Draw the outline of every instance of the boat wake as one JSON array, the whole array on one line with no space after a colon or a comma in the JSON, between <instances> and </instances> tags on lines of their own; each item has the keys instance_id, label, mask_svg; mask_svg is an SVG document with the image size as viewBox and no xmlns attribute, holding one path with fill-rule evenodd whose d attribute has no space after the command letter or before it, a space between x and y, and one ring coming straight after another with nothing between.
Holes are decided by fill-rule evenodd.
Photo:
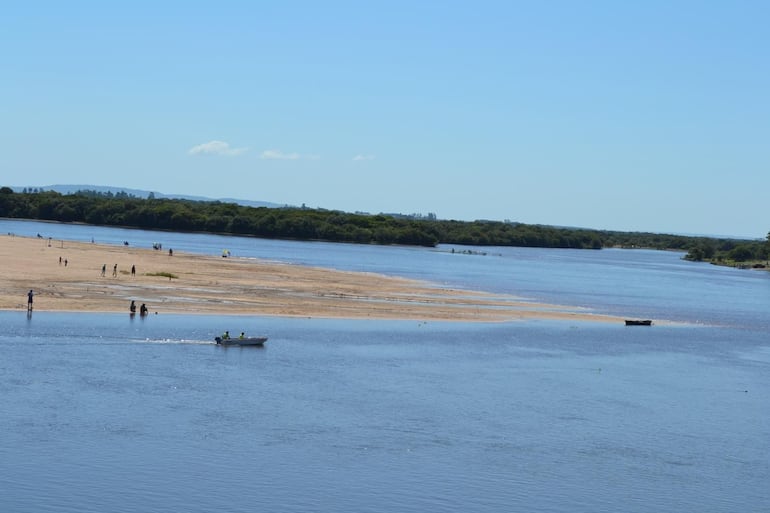
<instances>
[{"instance_id":1,"label":"boat wake","mask_svg":"<svg viewBox=\"0 0 770 513\"><path fill-rule=\"evenodd\" d=\"M214 345L217 344L213 341L208 340L190 339L184 339L162 338L157 339L149 338L141 340L139 342L151 344L174 344L197 345Z\"/></svg>"}]
</instances>

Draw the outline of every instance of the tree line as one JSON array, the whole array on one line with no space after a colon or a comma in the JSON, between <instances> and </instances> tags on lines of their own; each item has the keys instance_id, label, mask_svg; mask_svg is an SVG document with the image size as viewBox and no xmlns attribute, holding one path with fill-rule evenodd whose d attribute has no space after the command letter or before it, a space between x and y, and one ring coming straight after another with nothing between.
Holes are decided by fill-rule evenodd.
<instances>
[{"instance_id":1,"label":"tree line","mask_svg":"<svg viewBox=\"0 0 770 513\"><path fill-rule=\"evenodd\" d=\"M186 232L201 232L270 238L375 244L400 244L432 247L441 244L591 249L608 247L674 249L688 252L687 257L693 260L707 260L728 253L734 258L758 259L767 257L768 243L764 241L743 241L636 232L608 231L483 220L471 221L441 220L435 217L376 215L299 207L268 208L244 206L232 203L175 199L140 198L129 194L85 190L66 195L51 191L35 191L16 193L7 186L0 189L0 217L86 223L94 225Z\"/></svg>"},{"instance_id":2,"label":"tree line","mask_svg":"<svg viewBox=\"0 0 770 513\"><path fill-rule=\"evenodd\" d=\"M770 258L770 232L766 239L753 241L728 239L698 238L693 240L685 259L693 261L708 261L716 264L733 265L749 262L754 262L756 267L766 267Z\"/></svg>"}]
</instances>

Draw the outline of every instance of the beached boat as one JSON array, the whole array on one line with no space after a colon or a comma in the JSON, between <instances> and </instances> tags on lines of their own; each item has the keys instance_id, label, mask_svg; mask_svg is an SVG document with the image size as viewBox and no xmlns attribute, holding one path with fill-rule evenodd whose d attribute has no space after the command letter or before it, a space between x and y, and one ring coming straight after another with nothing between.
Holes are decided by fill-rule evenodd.
<instances>
[{"instance_id":1,"label":"beached boat","mask_svg":"<svg viewBox=\"0 0 770 513\"><path fill-rule=\"evenodd\" d=\"M651 326L652 324L652 320L625 320L625 325L628 326Z\"/></svg>"},{"instance_id":2,"label":"beached boat","mask_svg":"<svg viewBox=\"0 0 770 513\"><path fill-rule=\"evenodd\" d=\"M261 346L267 341L267 337L256 337L234 338L224 338L217 336L215 340L217 344L228 346Z\"/></svg>"}]
</instances>

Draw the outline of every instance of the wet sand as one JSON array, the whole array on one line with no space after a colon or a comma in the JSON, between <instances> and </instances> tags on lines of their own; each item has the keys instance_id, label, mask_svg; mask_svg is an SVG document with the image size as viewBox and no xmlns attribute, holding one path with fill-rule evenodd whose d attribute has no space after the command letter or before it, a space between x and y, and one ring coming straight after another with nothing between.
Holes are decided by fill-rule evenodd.
<instances>
[{"instance_id":1,"label":"wet sand","mask_svg":"<svg viewBox=\"0 0 770 513\"><path fill-rule=\"evenodd\" d=\"M405 319L443 321L471 321L492 322L532 319L621 322L618 318L594 314L574 307L534 303L511 296L446 288L431 283L370 273L348 272L235 257L226 258L177 252L170 256L167 252L128 246L116 246L3 235L0 239L0 310L27 310L27 291L34 289L34 311L127 312L132 299L139 305L146 303L150 313L213 314L363 319ZM101 276L102 266L106 266L105 276ZM115 263L118 270L113 277Z\"/></svg>"}]
</instances>

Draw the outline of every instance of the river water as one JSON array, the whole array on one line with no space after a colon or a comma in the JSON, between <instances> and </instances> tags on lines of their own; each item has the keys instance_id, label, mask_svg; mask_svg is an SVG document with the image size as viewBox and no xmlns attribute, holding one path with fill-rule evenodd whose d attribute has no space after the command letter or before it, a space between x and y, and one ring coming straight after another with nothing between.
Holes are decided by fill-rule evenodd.
<instances>
[{"instance_id":1,"label":"river water","mask_svg":"<svg viewBox=\"0 0 770 513\"><path fill-rule=\"evenodd\" d=\"M582 251L511 248L409 248L297 242L125 230L31 222L0 220L0 233L49 236L58 241L77 240L148 247L160 241L165 249L261 258L424 279L450 286L515 294L532 300L582 306L594 312L675 321L646 328L590 323L533 321L489 324L160 315L131 320L128 315L36 312L0 311L0 512L251 512L255 511L416 512L549 512L770 511L770 274L684 262L673 252L604 250ZM265 348L221 348L211 341L222 330L270 336Z\"/></svg>"}]
</instances>

